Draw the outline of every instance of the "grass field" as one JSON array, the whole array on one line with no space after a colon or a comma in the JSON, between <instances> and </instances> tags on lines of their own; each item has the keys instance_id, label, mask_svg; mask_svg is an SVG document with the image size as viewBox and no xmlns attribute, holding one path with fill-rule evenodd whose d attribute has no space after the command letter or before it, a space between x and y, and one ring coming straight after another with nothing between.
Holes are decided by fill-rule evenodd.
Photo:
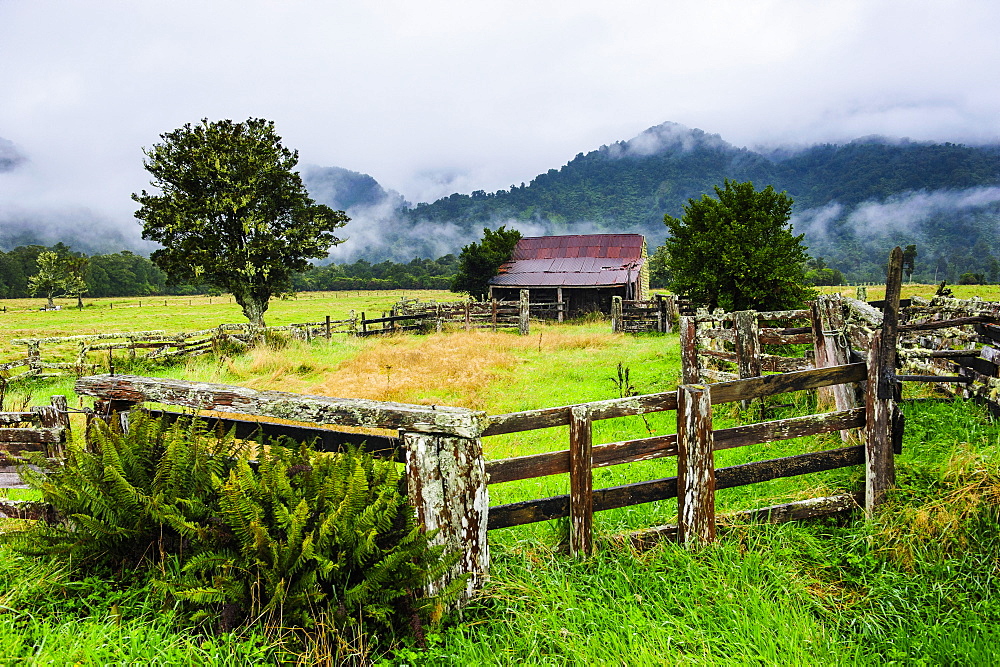
<instances>
[{"instance_id":1,"label":"grass field","mask_svg":"<svg viewBox=\"0 0 1000 667\"><path fill-rule=\"evenodd\" d=\"M1000 664L994 652L1000 637L1000 525L1000 428L976 406L963 402L906 404L907 424L903 455L898 458L899 486L886 510L876 517L771 526L737 525L726 529L717 545L695 554L668 543L641 554L610 539L627 531L674 521L677 504L671 500L596 514L594 528L603 545L596 557L578 563L562 553L566 524L558 521L490 532L493 573L481 598L443 630L429 636L426 650L376 643L364 648L370 658L389 664L469 665L474 664ZM152 369L156 374L296 392L468 407L494 414L619 396L617 365L627 368L633 389L644 394L675 388L680 367L677 336L611 334L607 322L591 321L562 326L534 326L529 337L487 331L298 343L221 360L203 357L175 366ZM323 657L321 641L312 656L286 654L279 638L245 634L229 637L195 636L176 625L173 615L143 583L109 576L76 581L68 573L3 550L0 554L0 654L13 664L142 662L153 664L248 664L291 660L310 665ZM717 497L721 513L858 488L858 470L849 469L721 491ZM340 297L274 303L269 321L277 324L355 309L385 309L398 295ZM569 435L564 427L484 439L488 459L566 448ZM822 436L718 452L718 466L839 446L839 436ZM594 444L674 431L674 413L596 422ZM490 486L491 505L567 493L566 475ZM595 488L672 475L676 462L664 459L597 470ZM167 328L150 305L126 310L116 305L113 314L128 313L128 329ZM771 403L770 418L806 413L814 407L808 395L792 395ZM186 321L237 321L239 312L206 300ZM80 312L7 313L5 317L67 317L57 326L66 331L71 314L90 318L99 308ZM35 404L51 393L71 393L71 380L33 387ZM716 427L735 425L750 417L725 406L715 414ZM335 312L337 299L349 307Z\"/></svg>"}]
</instances>

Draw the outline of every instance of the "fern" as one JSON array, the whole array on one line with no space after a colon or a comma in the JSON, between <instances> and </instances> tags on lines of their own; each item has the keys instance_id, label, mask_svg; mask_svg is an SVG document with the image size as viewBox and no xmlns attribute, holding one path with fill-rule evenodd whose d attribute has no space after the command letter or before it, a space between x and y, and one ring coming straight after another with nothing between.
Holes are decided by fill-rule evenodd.
<instances>
[{"instance_id":1,"label":"fern","mask_svg":"<svg viewBox=\"0 0 1000 667\"><path fill-rule=\"evenodd\" d=\"M68 520L61 526L38 525L0 537L25 552L66 557L83 567L104 566L133 569L147 564L157 578L159 588L185 608L194 622L217 622L219 629L230 629L234 620L259 620L277 627L311 628L316 617L334 619L342 632L397 632L420 626L416 614L427 621L443 600L459 595L465 581L452 582L436 600L419 599L421 589L446 572L459 556L447 556L416 523L413 510L398 490L399 476L394 462L376 459L353 448L339 453L318 453L309 444L267 444L256 467L245 460L246 444L235 441L232 435L207 434L195 420L181 420L169 426L136 411L127 433L94 420L83 444L68 443L65 463L47 473L25 470L25 478Z\"/></svg>"}]
</instances>

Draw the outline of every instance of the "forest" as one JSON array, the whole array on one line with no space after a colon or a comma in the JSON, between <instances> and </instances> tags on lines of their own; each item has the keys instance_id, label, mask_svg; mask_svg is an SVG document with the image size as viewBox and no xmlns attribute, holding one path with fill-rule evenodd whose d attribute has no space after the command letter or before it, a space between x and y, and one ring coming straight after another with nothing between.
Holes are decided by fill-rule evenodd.
<instances>
[{"instance_id":1,"label":"forest","mask_svg":"<svg viewBox=\"0 0 1000 667\"><path fill-rule=\"evenodd\" d=\"M38 273L37 259L42 252L51 251L65 259L83 260L83 278L88 289L83 294L90 297L116 297L216 293L210 285L169 285L164 272L144 256L125 250L115 253L86 256L59 242L51 247L36 245L19 246L7 252L0 251L0 298L23 298L35 296L29 286L29 279ZM293 277L293 289L299 291L375 290L382 289L448 289L457 267L458 257L450 254L436 259L416 258L407 263L385 261L373 264L363 259L351 263L318 265Z\"/></svg>"}]
</instances>

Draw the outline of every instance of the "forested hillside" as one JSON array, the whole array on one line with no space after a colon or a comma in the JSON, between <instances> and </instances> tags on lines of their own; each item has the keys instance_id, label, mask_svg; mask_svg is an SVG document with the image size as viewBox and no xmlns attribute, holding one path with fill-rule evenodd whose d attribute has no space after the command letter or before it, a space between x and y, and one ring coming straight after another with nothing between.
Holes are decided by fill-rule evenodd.
<instances>
[{"instance_id":1,"label":"forested hillside","mask_svg":"<svg viewBox=\"0 0 1000 667\"><path fill-rule=\"evenodd\" d=\"M956 281L965 272L981 273L988 280L999 281L1000 225L1000 148L868 139L844 145L819 145L800 150L760 153L732 146L717 136L669 123L652 128L636 138L579 155L559 169L539 175L529 183L492 193L457 194L404 211L407 222L418 229L434 223L471 232L485 225L519 222L550 233L597 231L635 231L646 234L654 246L664 235L663 214L679 216L687 199L700 197L728 178L787 191L795 200L793 223L813 252L854 281L880 280L886 250L894 244L918 245L915 279Z\"/></svg>"},{"instance_id":2,"label":"forested hillside","mask_svg":"<svg viewBox=\"0 0 1000 667\"><path fill-rule=\"evenodd\" d=\"M665 240L664 215L680 216L688 199L701 197L728 178L787 191L794 200L792 223L820 265L839 270L849 282L881 282L886 254L893 245L916 245L913 280L925 282L976 280L1000 283L1000 146L979 147L870 138L842 144L759 151L736 147L716 135L666 122L633 138L579 154L559 169L551 169L526 183L493 192L456 193L430 203L408 204L400 194L382 187L372 176L336 167L305 167L304 182L314 200L347 212L352 219L342 231L347 242L333 248L329 260L340 268L317 267L296 279L298 289L344 289L389 284L405 287L445 285L452 260L463 246L480 238L483 228L506 225L528 235L603 232L634 232L646 234L651 252ZM92 296L161 293L168 289L157 269L139 255L115 250L148 251L149 243L127 241L123 225L100 231L90 225L63 219L50 222L4 220L0 230L0 296L23 296L39 248L61 241L92 255L87 277ZM12 168L25 158L0 141L0 168Z\"/></svg>"}]
</instances>

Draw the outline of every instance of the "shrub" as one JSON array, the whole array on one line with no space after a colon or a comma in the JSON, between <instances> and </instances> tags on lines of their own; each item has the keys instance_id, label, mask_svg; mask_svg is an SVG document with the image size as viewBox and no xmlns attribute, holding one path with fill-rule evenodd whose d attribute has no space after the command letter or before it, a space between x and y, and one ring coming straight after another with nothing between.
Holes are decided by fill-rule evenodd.
<instances>
[{"instance_id":1,"label":"shrub","mask_svg":"<svg viewBox=\"0 0 1000 667\"><path fill-rule=\"evenodd\" d=\"M307 443L293 448L270 443L255 466L245 458L246 449L230 436L216 438L185 419L170 426L140 413L133 413L127 433L95 419L87 433L87 447L70 443L64 465L48 473L25 471L25 477L66 520L62 525L39 524L1 537L23 552L67 558L84 573L108 567L131 570L145 568L161 589L191 613L192 621L213 623L221 631L251 620L277 628L309 628L319 623L349 634L395 632L409 628L418 633L432 610L459 593L465 582L459 579L435 599L421 597L422 586L441 575L458 557L443 555L443 547L432 547L398 488L399 476L392 461L377 460L354 449L338 453L320 453Z\"/></svg>"}]
</instances>

